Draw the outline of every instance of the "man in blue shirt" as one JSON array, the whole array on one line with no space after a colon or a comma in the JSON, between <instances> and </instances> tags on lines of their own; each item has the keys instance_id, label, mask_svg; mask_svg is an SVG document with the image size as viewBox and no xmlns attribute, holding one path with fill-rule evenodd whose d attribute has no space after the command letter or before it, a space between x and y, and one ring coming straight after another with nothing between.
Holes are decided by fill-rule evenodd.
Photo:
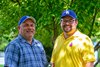
<instances>
[{"instance_id":1,"label":"man in blue shirt","mask_svg":"<svg viewBox=\"0 0 100 67\"><path fill-rule=\"evenodd\" d=\"M35 18L28 16L24 16L19 20L18 25L19 35L13 40L8 44L5 50L5 62L4 66L7 67L47 67L47 63L48 63L47 61L45 52L43 47L41 43L42 42L40 42L37 40L33 38L33 37L35 33L35 22L36 24Z\"/></svg>"}]
</instances>

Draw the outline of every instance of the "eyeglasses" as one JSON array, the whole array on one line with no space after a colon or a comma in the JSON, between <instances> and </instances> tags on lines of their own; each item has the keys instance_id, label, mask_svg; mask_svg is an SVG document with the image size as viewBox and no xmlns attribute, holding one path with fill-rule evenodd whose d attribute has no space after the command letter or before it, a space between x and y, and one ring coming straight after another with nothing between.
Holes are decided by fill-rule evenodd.
<instances>
[{"instance_id":1,"label":"eyeglasses","mask_svg":"<svg viewBox=\"0 0 100 67\"><path fill-rule=\"evenodd\" d=\"M72 24L75 20L76 19L68 20L61 19L61 22L65 23L69 23Z\"/></svg>"}]
</instances>

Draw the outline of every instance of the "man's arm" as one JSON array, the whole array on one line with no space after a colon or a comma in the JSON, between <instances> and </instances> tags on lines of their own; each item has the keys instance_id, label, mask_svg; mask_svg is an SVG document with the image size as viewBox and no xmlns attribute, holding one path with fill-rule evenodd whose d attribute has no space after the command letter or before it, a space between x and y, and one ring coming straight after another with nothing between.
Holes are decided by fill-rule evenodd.
<instances>
[{"instance_id":1,"label":"man's arm","mask_svg":"<svg viewBox=\"0 0 100 67\"><path fill-rule=\"evenodd\" d=\"M94 62L88 62L86 65L86 67L94 67Z\"/></svg>"},{"instance_id":2,"label":"man's arm","mask_svg":"<svg viewBox=\"0 0 100 67\"><path fill-rule=\"evenodd\" d=\"M56 67L53 65L55 64L50 62L48 65L48 67Z\"/></svg>"},{"instance_id":3,"label":"man's arm","mask_svg":"<svg viewBox=\"0 0 100 67\"><path fill-rule=\"evenodd\" d=\"M44 65L44 67L47 67L48 63L48 62L45 51L43 46L41 42L39 42L39 45L38 43L41 53L42 61Z\"/></svg>"},{"instance_id":4,"label":"man's arm","mask_svg":"<svg viewBox=\"0 0 100 67\"><path fill-rule=\"evenodd\" d=\"M18 50L16 46L13 45L15 44L9 44L6 49L5 52L5 63L4 67L17 67L18 66L17 63L18 65L18 61L19 57L18 54L19 48Z\"/></svg>"},{"instance_id":5,"label":"man's arm","mask_svg":"<svg viewBox=\"0 0 100 67\"><path fill-rule=\"evenodd\" d=\"M52 67L55 67L54 63L52 63Z\"/></svg>"}]
</instances>

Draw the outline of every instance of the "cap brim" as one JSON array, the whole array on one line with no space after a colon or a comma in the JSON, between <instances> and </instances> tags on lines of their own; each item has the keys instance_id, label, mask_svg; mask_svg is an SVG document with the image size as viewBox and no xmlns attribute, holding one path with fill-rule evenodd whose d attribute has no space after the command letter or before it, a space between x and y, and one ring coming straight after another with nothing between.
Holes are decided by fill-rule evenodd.
<instances>
[{"instance_id":1,"label":"cap brim","mask_svg":"<svg viewBox=\"0 0 100 67\"><path fill-rule=\"evenodd\" d=\"M67 16L69 16L75 19L77 19L71 15L65 15L60 18L63 18Z\"/></svg>"}]
</instances>

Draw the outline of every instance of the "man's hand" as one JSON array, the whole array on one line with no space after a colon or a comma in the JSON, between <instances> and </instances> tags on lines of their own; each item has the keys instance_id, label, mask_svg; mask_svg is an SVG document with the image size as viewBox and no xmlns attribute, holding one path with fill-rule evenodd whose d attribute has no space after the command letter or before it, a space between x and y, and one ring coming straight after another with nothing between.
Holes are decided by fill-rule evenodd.
<instances>
[{"instance_id":1,"label":"man's hand","mask_svg":"<svg viewBox=\"0 0 100 67\"><path fill-rule=\"evenodd\" d=\"M94 62L88 62L86 65L86 67L94 67Z\"/></svg>"}]
</instances>

